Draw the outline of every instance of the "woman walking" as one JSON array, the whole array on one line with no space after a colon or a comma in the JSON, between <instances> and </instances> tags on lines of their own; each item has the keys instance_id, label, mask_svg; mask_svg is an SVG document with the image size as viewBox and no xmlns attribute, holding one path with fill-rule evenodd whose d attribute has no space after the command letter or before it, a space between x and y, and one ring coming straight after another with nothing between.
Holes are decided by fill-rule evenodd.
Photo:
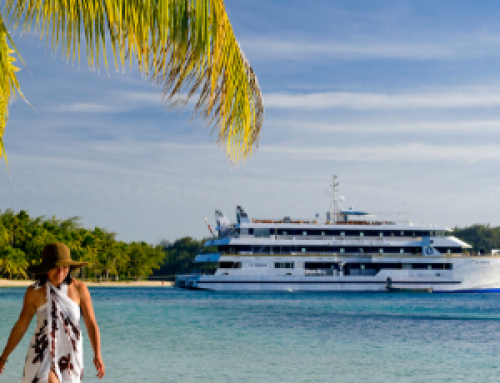
<instances>
[{"instance_id":1,"label":"woman walking","mask_svg":"<svg viewBox=\"0 0 500 383\"><path fill-rule=\"evenodd\" d=\"M35 313L37 314L37 323L35 333L31 340L26 360L21 383L73 383L80 382L83 378L83 347L80 326L80 312L82 313L94 353L94 363L97 370L97 376L100 380L106 374L100 351L100 337L88 289L84 283L71 278L70 271L80 268L87 263L72 261L70 255L70 249L62 243L54 243L46 246L42 253L42 263L36 266L29 267L28 271L39 276L37 283L29 287L25 295L24 304L19 318L12 331L6 346L0 358L0 374L4 371L9 356L18 344L26 332Z\"/></svg>"}]
</instances>

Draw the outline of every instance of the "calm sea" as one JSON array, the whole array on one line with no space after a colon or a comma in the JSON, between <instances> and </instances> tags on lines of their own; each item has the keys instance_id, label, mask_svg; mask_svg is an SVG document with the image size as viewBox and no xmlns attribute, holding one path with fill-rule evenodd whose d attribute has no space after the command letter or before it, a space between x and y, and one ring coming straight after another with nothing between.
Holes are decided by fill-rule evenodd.
<instances>
[{"instance_id":1,"label":"calm sea","mask_svg":"<svg viewBox=\"0 0 500 383\"><path fill-rule=\"evenodd\" d=\"M102 348L107 374L104 381L113 382L383 382L500 382L500 295L410 294L335 294L262 293L244 294L182 291L161 288L92 288L91 292L102 337ZM0 348L4 344L21 308L24 289L0 289ZM25 355L34 325L10 358L6 373L0 376L0 382L15 382L20 380ZM95 381L91 348L85 333L85 382Z\"/></svg>"}]
</instances>

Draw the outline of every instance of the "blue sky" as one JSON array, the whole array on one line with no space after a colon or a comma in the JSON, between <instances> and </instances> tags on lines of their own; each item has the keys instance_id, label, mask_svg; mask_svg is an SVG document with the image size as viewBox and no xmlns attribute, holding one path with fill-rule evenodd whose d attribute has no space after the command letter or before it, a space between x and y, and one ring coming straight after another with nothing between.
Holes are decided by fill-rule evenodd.
<instances>
[{"instance_id":1,"label":"blue sky","mask_svg":"<svg viewBox=\"0 0 500 383\"><path fill-rule=\"evenodd\" d=\"M485 223L500 225L499 181L500 139L500 2L482 1L480 6L469 1L266 1L226 0L226 7L238 40L257 74L264 94L266 116L258 152L243 164L232 166L199 119L191 120L189 109L182 113L167 113L157 89L133 70L89 72L85 60L72 64L51 51L35 34L13 36L30 72L23 69L19 76L24 94L35 110L19 100L12 105L5 138L12 176L0 170L0 209L25 209L33 215L81 216L85 227L103 226L125 240L144 240L154 243L187 235L199 238L208 234L204 221L205 216L213 223L213 210L222 209L233 220L235 205L244 205L253 217L311 217L328 209L328 198L324 191L334 173L340 177L341 192L346 198L345 205L374 212L403 213L414 221L452 226Z\"/></svg>"}]
</instances>

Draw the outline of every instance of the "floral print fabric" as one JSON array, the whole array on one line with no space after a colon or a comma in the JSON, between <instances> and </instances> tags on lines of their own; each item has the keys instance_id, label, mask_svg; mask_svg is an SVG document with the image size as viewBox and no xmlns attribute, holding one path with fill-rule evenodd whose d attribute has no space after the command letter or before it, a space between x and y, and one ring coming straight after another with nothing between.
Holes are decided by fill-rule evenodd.
<instances>
[{"instance_id":1,"label":"floral print fabric","mask_svg":"<svg viewBox=\"0 0 500 383\"><path fill-rule=\"evenodd\" d=\"M64 284L58 289L48 282L45 286L35 286L35 288L46 288L47 302L37 310L37 325L35 333L31 340L25 364L23 376L21 383L47 383L51 369L58 378L60 383L78 383L83 379L83 348L80 327L80 307L67 296L68 285Z\"/></svg>"}]
</instances>

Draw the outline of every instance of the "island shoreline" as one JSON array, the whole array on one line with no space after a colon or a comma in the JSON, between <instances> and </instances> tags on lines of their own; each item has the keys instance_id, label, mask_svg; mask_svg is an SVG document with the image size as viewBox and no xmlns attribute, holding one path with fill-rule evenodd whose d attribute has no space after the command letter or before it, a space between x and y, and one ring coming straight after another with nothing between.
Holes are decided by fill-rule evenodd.
<instances>
[{"instance_id":1,"label":"island shoreline","mask_svg":"<svg viewBox=\"0 0 500 383\"><path fill-rule=\"evenodd\" d=\"M147 281L113 282L109 281L105 282L98 282L82 281L89 287L172 287L174 284L174 282L168 281L163 282L161 281ZM34 281L28 280L16 280L0 279L0 288L17 287L28 287L34 283Z\"/></svg>"}]
</instances>

